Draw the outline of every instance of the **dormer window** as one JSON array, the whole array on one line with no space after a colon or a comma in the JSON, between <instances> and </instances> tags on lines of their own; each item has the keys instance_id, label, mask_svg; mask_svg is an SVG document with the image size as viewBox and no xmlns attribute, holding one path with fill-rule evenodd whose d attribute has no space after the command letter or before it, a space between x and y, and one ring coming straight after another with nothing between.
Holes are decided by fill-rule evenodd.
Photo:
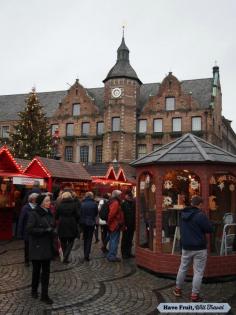
<instances>
[{"instance_id":1,"label":"dormer window","mask_svg":"<svg viewBox=\"0 0 236 315\"><path fill-rule=\"evenodd\" d=\"M80 104L78 103L74 104L73 103L72 114L74 116L79 116L80 114Z\"/></svg>"},{"instance_id":2,"label":"dormer window","mask_svg":"<svg viewBox=\"0 0 236 315\"><path fill-rule=\"evenodd\" d=\"M165 99L165 103L166 111L170 111L175 110L175 97L168 97Z\"/></svg>"},{"instance_id":3,"label":"dormer window","mask_svg":"<svg viewBox=\"0 0 236 315\"><path fill-rule=\"evenodd\" d=\"M9 138L9 126L2 126L2 135L1 133L2 138Z\"/></svg>"}]
</instances>

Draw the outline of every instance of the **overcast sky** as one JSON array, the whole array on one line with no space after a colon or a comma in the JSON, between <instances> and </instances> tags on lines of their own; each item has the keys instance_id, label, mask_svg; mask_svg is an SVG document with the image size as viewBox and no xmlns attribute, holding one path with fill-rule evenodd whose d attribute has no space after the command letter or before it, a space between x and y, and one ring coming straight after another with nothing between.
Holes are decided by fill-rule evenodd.
<instances>
[{"instance_id":1,"label":"overcast sky","mask_svg":"<svg viewBox=\"0 0 236 315\"><path fill-rule=\"evenodd\" d=\"M232 126L236 132L235 78L236 68L236 39L235 35L236 25L236 0L116 0L0 0L0 94L28 93L34 85L37 91L65 90L78 78L83 86L87 88L104 86L102 81L116 61L116 51L121 42L122 32L122 25L126 24L125 35L126 43L130 50L130 62L143 83L160 82L170 70L180 80L211 77L215 60L220 68L220 74L223 97L223 115L227 118L233 120Z\"/></svg>"}]
</instances>

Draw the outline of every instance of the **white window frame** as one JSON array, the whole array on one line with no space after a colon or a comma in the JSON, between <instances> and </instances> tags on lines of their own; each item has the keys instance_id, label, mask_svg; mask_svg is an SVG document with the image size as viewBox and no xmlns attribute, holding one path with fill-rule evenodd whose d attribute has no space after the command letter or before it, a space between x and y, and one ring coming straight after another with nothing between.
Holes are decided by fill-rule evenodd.
<instances>
[{"instance_id":1,"label":"white window frame","mask_svg":"<svg viewBox=\"0 0 236 315\"><path fill-rule=\"evenodd\" d=\"M95 162L98 163L102 163L102 157L103 149L102 145L97 145L96 147L96 151ZM99 151L100 150L102 151Z\"/></svg>"},{"instance_id":2,"label":"white window frame","mask_svg":"<svg viewBox=\"0 0 236 315\"><path fill-rule=\"evenodd\" d=\"M104 132L104 122L102 121L98 122L97 123L97 135L102 135Z\"/></svg>"},{"instance_id":3,"label":"white window frame","mask_svg":"<svg viewBox=\"0 0 236 315\"><path fill-rule=\"evenodd\" d=\"M112 131L120 131L120 117L112 117Z\"/></svg>"},{"instance_id":4,"label":"white window frame","mask_svg":"<svg viewBox=\"0 0 236 315\"><path fill-rule=\"evenodd\" d=\"M145 144L138 144L137 149L137 158L140 158L146 155L147 153L147 145Z\"/></svg>"},{"instance_id":5,"label":"white window frame","mask_svg":"<svg viewBox=\"0 0 236 315\"><path fill-rule=\"evenodd\" d=\"M5 139L9 138L9 135L10 127L6 125L5 125L3 126L2 126L1 130L1 134L2 138L6 138Z\"/></svg>"},{"instance_id":6,"label":"white window frame","mask_svg":"<svg viewBox=\"0 0 236 315\"><path fill-rule=\"evenodd\" d=\"M182 130L182 119L178 117L174 118L172 118L172 131L175 132L181 132Z\"/></svg>"},{"instance_id":7,"label":"white window frame","mask_svg":"<svg viewBox=\"0 0 236 315\"><path fill-rule=\"evenodd\" d=\"M165 105L166 111L170 111L175 110L175 97L166 97L165 101Z\"/></svg>"},{"instance_id":8,"label":"white window frame","mask_svg":"<svg viewBox=\"0 0 236 315\"><path fill-rule=\"evenodd\" d=\"M82 135L89 135L90 133L90 122L82 122Z\"/></svg>"},{"instance_id":9,"label":"white window frame","mask_svg":"<svg viewBox=\"0 0 236 315\"><path fill-rule=\"evenodd\" d=\"M138 133L146 133L147 131L147 119L142 119L138 120Z\"/></svg>"},{"instance_id":10,"label":"white window frame","mask_svg":"<svg viewBox=\"0 0 236 315\"><path fill-rule=\"evenodd\" d=\"M194 116L196 117L192 117L191 128L192 126L192 131L201 131L202 129L202 117L200 116Z\"/></svg>"},{"instance_id":11,"label":"white window frame","mask_svg":"<svg viewBox=\"0 0 236 315\"><path fill-rule=\"evenodd\" d=\"M83 145L81 146L80 147L80 162L86 164L88 164L89 160L89 145ZM84 152L81 151L85 150L84 151ZM84 154L86 153L87 155ZM85 149L86 147L86 151Z\"/></svg>"},{"instance_id":12,"label":"white window frame","mask_svg":"<svg viewBox=\"0 0 236 315\"><path fill-rule=\"evenodd\" d=\"M80 114L80 103L74 103L72 106L72 116L79 116Z\"/></svg>"},{"instance_id":13,"label":"white window frame","mask_svg":"<svg viewBox=\"0 0 236 315\"><path fill-rule=\"evenodd\" d=\"M67 161L72 162L73 160L73 146L65 146L65 161Z\"/></svg>"},{"instance_id":14,"label":"white window frame","mask_svg":"<svg viewBox=\"0 0 236 315\"><path fill-rule=\"evenodd\" d=\"M51 124L51 135L53 136L55 134L56 130L59 130L59 125L57 124Z\"/></svg>"},{"instance_id":15,"label":"white window frame","mask_svg":"<svg viewBox=\"0 0 236 315\"><path fill-rule=\"evenodd\" d=\"M74 134L74 124L72 123L67 123L66 126L66 136L73 136Z\"/></svg>"},{"instance_id":16,"label":"white window frame","mask_svg":"<svg viewBox=\"0 0 236 315\"><path fill-rule=\"evenodd\" d=\"M161 118L157 118L153 120L153 132L155 133L159 132L163 132L163 119Z\"/></svg>"}]
</instances>

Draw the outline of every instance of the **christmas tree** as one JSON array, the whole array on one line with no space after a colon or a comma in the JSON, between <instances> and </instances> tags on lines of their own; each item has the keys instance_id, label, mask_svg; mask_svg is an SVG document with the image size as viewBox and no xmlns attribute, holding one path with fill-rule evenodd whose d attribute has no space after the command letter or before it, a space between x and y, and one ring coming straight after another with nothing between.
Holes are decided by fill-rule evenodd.
<instances>
[{"instance_id":1,"label":"christmas tree","mask_svg":"<svg viewBox=\"0 0 236 315\"><path fill-rule=\"evenodd\" d=\"M14 132L10 134L11 138L11 148L14 156L20 158L31 159L37 155L44 157L48 157L51 152L52 138L49 133L50 126L49 125L45 114L36 94L35 89L32 89L32 91L29 95L26 100L26 105L25 110L18 114L20 118L18 124L14 128Z\"/></svg>"}]
</instances>

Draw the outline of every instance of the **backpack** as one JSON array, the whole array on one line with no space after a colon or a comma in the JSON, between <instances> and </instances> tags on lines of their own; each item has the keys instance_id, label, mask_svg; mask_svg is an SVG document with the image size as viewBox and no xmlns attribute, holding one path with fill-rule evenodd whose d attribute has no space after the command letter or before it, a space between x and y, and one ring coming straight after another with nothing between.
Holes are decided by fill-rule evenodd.
<instances>
[{"instance_id":1,"label":"backpack","mask_svg":"<svg viewBox=\"0 0 236 315\"><path fill-rule=\"evenodd\" d=\"M109 201L104 201L104 202L101 207L101 210L99 212L99 216L101 220L106 221L108 220L109 210L109 205L110 205Z\"/></svg>"}]
</instances>

